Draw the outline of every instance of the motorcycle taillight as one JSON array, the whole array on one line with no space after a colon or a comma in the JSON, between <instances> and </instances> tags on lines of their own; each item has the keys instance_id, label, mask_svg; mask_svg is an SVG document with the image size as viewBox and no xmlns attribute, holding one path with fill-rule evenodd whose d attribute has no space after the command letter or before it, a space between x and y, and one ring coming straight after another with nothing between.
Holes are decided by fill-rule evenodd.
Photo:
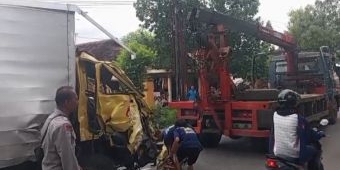
<instances>
[{"instance_id":1,"label":"motorcycle taillight","mask_svg":"<svg viewBox=\"0 0 340 170\"><path fill-rule=\"evenodd\" d=\"M267 159L266 163L267 167L272 168L278 168L277 160L273 159Z\"/></svg>"}]
</instances>

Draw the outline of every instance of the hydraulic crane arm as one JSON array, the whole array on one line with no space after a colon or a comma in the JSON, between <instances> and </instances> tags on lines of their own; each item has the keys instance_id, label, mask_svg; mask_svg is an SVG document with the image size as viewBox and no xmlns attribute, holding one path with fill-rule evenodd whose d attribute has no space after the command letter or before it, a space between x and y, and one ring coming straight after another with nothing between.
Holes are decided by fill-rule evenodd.
<instances>
[{"instance_id":1,"label":"hydraulic crane arm","mask_svg":"<svg viewBox=\"0 0 340 170\"><path fill-rule=\"evenodd\" d=\"M204 9L200 9L194 8L191 13L189 17L189 22L200 22L214 25L219 24L223 24L226 29L233 31L238 31L246 33L246 34L254 36L262 40L272 44L276 45L285 49L286 50L294 50L298 47L292 35L288 34L284 34L262 26L259 24L255 24L228 16L214 11L209 11Z\"/></svg>"},{"instance_id":2,"label":"hydraulic crane arm","mask_svg":"<svg viewBox=\"0 0 340 170\"><path fill-rule=\"evenodd\" d=\"M198 22L210 24L215 25L219 24L223 24L225 28L229 30L234 31L242 32L246 34L251 35L259 39L278 46L284 48L286 52L287 68L287 74L296 74L297 55L297 51L298 47L292 35L285 33L281 33L273 30L269 28L264 27L259 24L256 24L234 18L230 16L219 13L215 11L211 11L203 9L194 8L191 12L189 16L189 22L193 23Z\"/></svg>"}]
</instances>

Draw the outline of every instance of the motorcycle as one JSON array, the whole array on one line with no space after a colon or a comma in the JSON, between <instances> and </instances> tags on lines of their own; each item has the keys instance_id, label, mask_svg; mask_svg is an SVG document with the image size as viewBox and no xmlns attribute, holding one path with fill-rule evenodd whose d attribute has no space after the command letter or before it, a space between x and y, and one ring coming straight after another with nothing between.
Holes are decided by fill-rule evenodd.
<instances>
[{"instance_id":1,"label":"motorcycle","mask_svg":"<svg viewBox=\"0 0 340 170\"><path fill-rule=\"evenodd\" d=\"M318 150L317 154L314 159L316 161L312 161L307 165L299 165L297 161L293 159L284 157L280 157L270 154L266 155L266 166L267 170L324 170L324 168L321 159L322 161L322 146L319 140L317 140L312 142L312 145ZM321 126L325 126L329 123L327 119L323 119L319 122ZM323 133L323 132L317 129L318 128L313 128L313 130L319 132Z\"/></svg>"}]
</instances>

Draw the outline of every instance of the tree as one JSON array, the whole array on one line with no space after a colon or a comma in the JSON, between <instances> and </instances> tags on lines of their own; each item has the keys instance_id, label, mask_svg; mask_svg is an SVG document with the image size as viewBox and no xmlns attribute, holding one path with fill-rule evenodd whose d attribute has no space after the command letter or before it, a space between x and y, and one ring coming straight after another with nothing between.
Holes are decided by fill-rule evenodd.
<instances>
[{"instance_id":1,"label":"tree","mask_svg":"<svg viewBox=\"0 0 340 170\"><path fill-rule=\"evenodd\" d=\"M325 0L323 1L317 0L314 5L309 5L304 8L294 10L289 13L290 19L288 26L289 32L293 34L298 43L303 49L307 49L318 50L320 46L328 46L332 49L338 48L340 44L340 2L337 0Z\"/></svg>"},{"instance_id":2,"label":"tree","mask_svg":"<svg viewBox=\"0 0 340 170\"><path fill-rule=\"evenodd\" d=\"M143 30L137 30L137 31L130 33L121 39L130 49L136 53L136 58L132 61L129 51L123 50L118 54L117 59L118 63L137 87L142 88L142 84L145 77L146 68L152 66L157 55L156 51L153 47L155 42L153 34L147 31Z\"/></svg>"},{"instance_id":3,"label":"tree","mask_svg":"<svg viewBox=\"0 0 340 170\"><path fill-rule=\"evenodd\" d=\"M232 0L210 0L210 2L209 4L211 7L213 9L224 14L227 14L236 18L244 20L252 21L254 17L258 12L258 8L260 4L258 0L242 0L238 1Z\"/></svg>"},{"instance_id":4,"label":"tree","mask_svg":"<svg viewBox=\"0 0 340 170\"><path fill-rule=\"evenodd\" d=\"M235 32L231 32L230 37L231 44L233 48L233 59L230 65L231 71L237 76L250 79L251 68L252 58L254 57L256 58L255 71L257 77L267 77L268 73L267 71L268 65L267 61L268 59L267 55L262 54L267 54L269 51L270 45L250 35L245 34L241 32L233 31ZM211 8L221 13L229 15L239 19L247 21L255 24L259 24L264 25L259 18L254 18L258 12L258 8L260 4L258 0L244 0L240 1L228 0L210 0L210 4Z\"/></svg>"},{"instance_id":5,"label":"tree","mask_svg":"<svg viewBox=\"0 0 340 170\"><path fill-rule=\"evenodd\" d=\"M141 29L136 30L138 31L132 32L121 38L122 42L127 44L131 42L137 42L146 46L152 50L155 51L155 35L147 30Z\"/></svg>"},{"instance_id":6,"label":"tree","mask_svg":"<svg viewBox=\"0 0 340 170\"><path fill-rule=\"evenodd\" d=\"M156 44L156 48L161 59L160 65L161 67L170 68L171 58L171 50L172 45L170 41L172 36L171 9L171 3L174 0L138 0L134 5L136 9L138 18L143 22L142 26L155 33ZM257 0L244 0L240 1L230 0L211 0L207 1L201 0L179 0L179 7L184 19L184 26L189 25L185 19L190 10L195 7L208 7L219 12L230 15L234 17L254 23L258 23L260 20L259 18L255 19L254 18L258 11L259 1ZM233 49L233 59L230 66L232 72L237 74L238 76L245 77L249 76L251 65L252 56L256 55L262 51L267 45L254 37L238 32L233 32L229 35ZM192 36L189 29L185 29L185 39L186 49L190 52L193 47L198 47L194 36ZM267 67L267 63L260 60L257 64L263 68ZM268 75L266 73L260 76Z\"/></svg>"},{"instance_id":7,"label":"tree","mask_svg":"<svg viewBox=\"0 0 340 170\"><path fill-rule=\"evenodd\" d=\"M156 67L167 68L171 68L171 64L172 60L171 58L172 54L172 43L171 39L173 35L172 28L172 9L171 7L173 0L137 0L134 6L136 9L136 14L139 20L143 22L142 26L155 34L156 48L160 57L156 61ZM187 1L178 0L179 8L181 12L183 20L183 26L188 25L185 19L190 10L194 7L199 7L204 5L204 1L200 0L185 0ZM190 44L191 40L186 39L186 45ZM186 28L184 31L187 32Z\"/></svg>"}]
</instances>

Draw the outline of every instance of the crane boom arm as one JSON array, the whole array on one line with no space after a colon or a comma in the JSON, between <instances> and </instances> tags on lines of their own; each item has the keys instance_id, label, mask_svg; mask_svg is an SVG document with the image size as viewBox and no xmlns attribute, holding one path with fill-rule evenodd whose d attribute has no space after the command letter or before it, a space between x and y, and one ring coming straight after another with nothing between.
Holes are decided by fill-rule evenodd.
<instances>
[{"instance_id":1,"label":"crane boom arm","mask_svg":"<svg viewBox=\"0 0 340 170\"><path fill-rule=\"evenodd\" d=\"M293 50L297 49L297 45L292 35L285 33L281 33L273 30L269 28L264 27L259 24L256 24L234 18L230 16L219 13L214 11L210 11L203 9L194 8L189 16L189 22L199 22L216 25L217 24L223 24L226 29L233 31L238 31L246 33L246 34L254 36L262 40L267 42L278 46L283 48L287 50Z\"/></svg>"}]
</instances>

